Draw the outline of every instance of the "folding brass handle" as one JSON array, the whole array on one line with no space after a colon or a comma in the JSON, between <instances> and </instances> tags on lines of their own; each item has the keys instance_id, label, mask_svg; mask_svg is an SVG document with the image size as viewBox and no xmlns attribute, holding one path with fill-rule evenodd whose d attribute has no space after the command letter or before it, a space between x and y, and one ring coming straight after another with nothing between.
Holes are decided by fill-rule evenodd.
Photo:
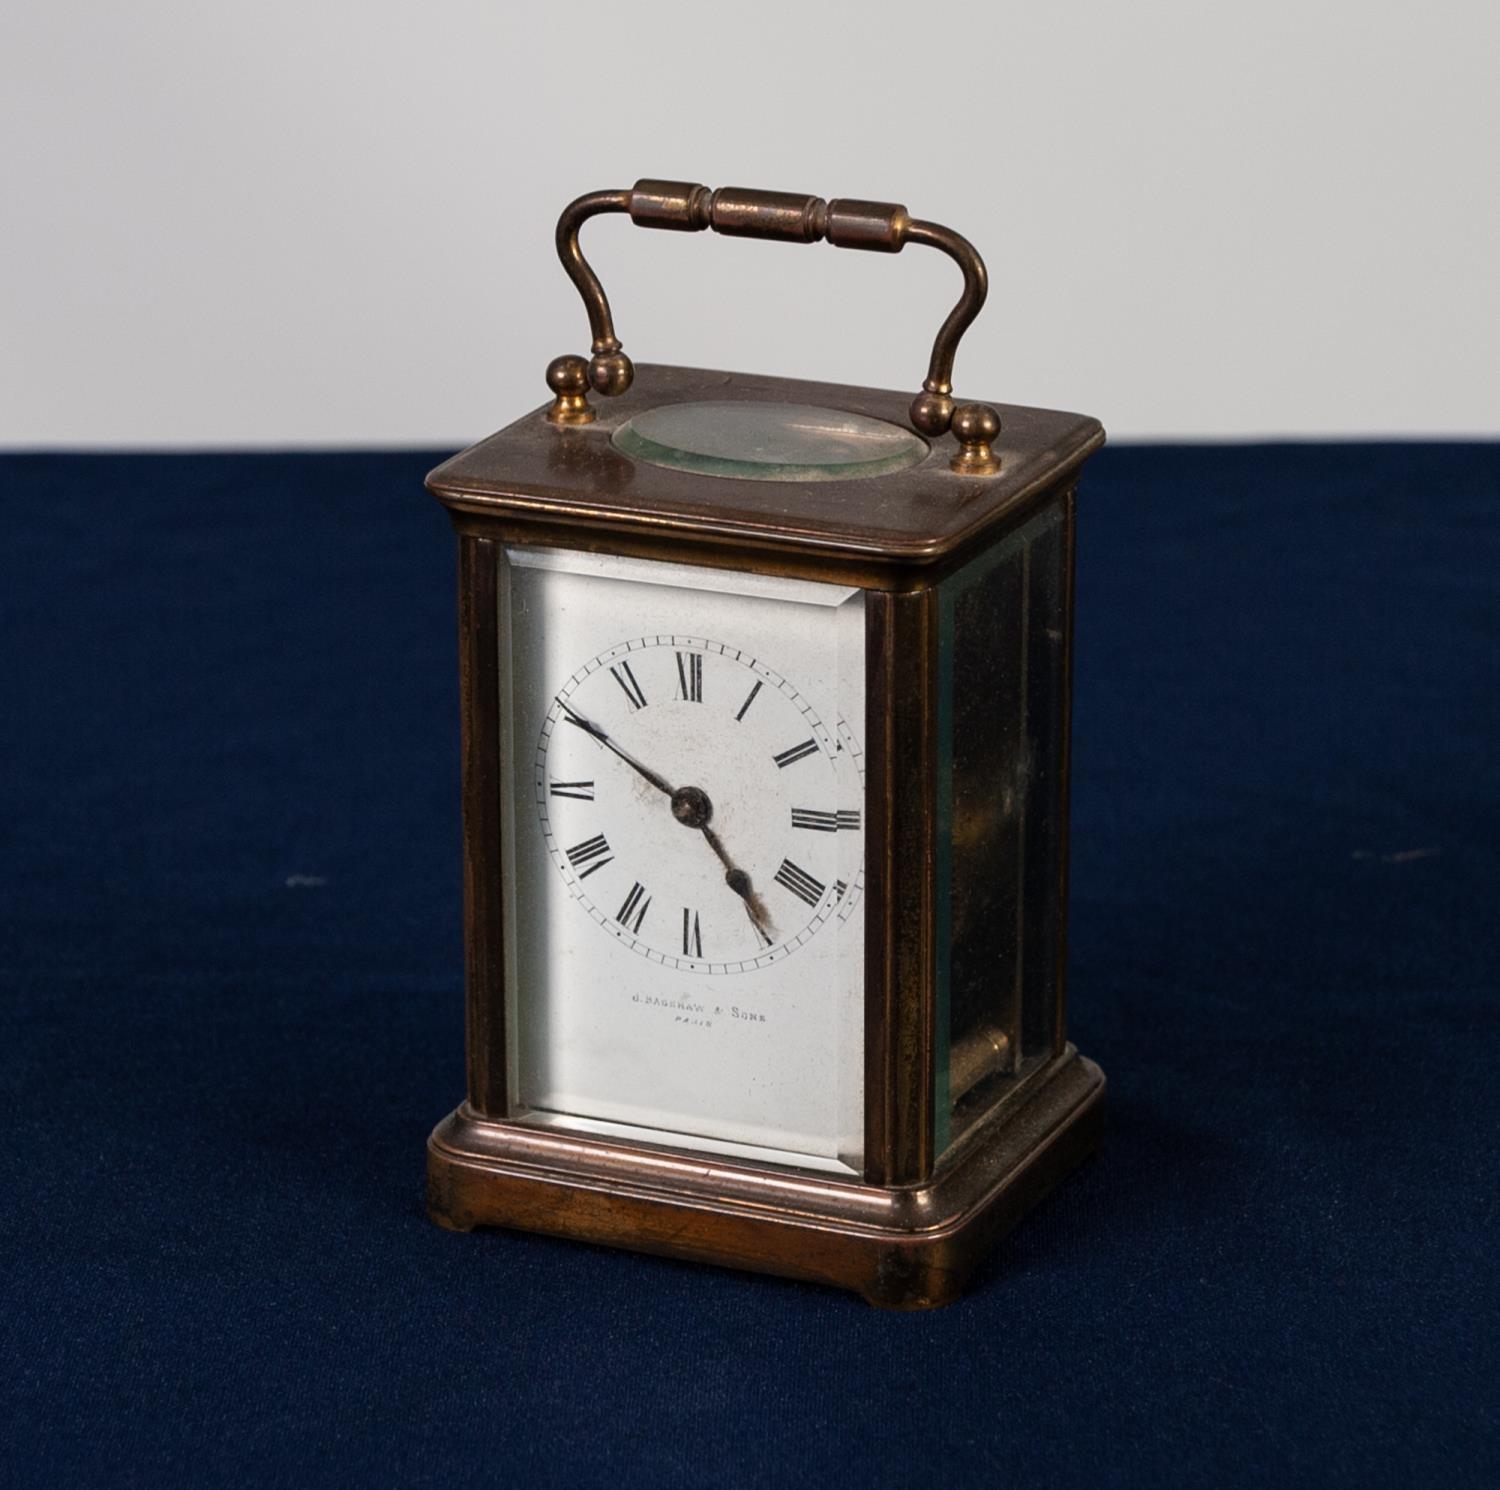
<instances>
[{"instance_id":1,"label":"folding brass handle","mask_svg":"<svg viewBox=\"0 0 1500 1490\"><path fill-rule=\"evenodd\" d=\"M587 424L596 417L586 398L590 388L607 397L628 390L635 371L614 331L610 307L600 281L579 248L579 230L594 215L625 212L638 226L692 232L710 228L721 234L809 243L824 239L838 247L897 253L908 243L928 244L950 255L964 272L963 292L936 335L923 389L912 402L909 419L921 434L937 437L951 428L961 445L949 465L962 474L987 475L1000 468L991 446L1000 429L999 415L990 405L955 405L950 379L959 340L982 308L987 294L987 275L981 256L964 237L943 226L911 218L903 205L735 188L712 189L692 183L640 179L632 189L593 192L577 198L560 214L555 241L562 265L583 299L592 330L592 357L560 356L548 366L546 379L556 398L546 414L554 424Z\"/></svg>"}]
</instances>

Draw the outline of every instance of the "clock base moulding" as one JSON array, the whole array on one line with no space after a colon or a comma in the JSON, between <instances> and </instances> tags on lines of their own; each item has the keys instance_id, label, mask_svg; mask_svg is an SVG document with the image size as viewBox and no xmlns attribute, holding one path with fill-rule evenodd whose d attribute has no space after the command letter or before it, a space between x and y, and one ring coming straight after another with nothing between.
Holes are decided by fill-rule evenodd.
<instances>
[{"instance_id":1,"label":"clock base moulding","mask_svg":"<svg viewBox=\"0 0 1500 1490\"><path fill-rule=\"evenodd\" d=\"M1105 1079L1099 1068L1070 1046L954 1146L925 1185L885 1187L783 1166L743 1162L484 1117L466 1103L437 1126L428 1143L428 1211L434 1222L457 1232L484 1225L516 1228L849 1288L880 1308L915 1310L955 1302L992 1245L1097 1146L1102 1131Z\"/></svg>"}]
</instances>

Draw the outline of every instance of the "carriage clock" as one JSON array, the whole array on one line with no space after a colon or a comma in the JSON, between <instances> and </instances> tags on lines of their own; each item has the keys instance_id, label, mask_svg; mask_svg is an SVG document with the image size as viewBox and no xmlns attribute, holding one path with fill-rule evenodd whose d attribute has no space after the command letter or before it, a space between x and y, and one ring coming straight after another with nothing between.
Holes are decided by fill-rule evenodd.
<instances>
[{"instance_id":1,"label":"carriage clock","mask_svg":"<svg viewBox=\"0 0 1500 1490\"><path fill-rule=\"evenodd\" d=\"M428 1141L428 1211L444 1227L511 1226L844 1286L885 1307L922 1308L953 1300L988 1247L1092 1149L1100 1133L1104 1076L1066 1041L1064 1000L1075 482L1104 433L1091 417L952 398L955 347L987 295L984 262L963 236L890 204L646 180L578 198L560 216L556 248L589 313L591 356L561 355L545 370L552 401L439 466L427 480L458 531L468 1095ZM918 394L630 362L578 238L586 220L622 212L638 225L896 253L917 243L950 255L964 279Z\"/></svg>"}]
</instances>

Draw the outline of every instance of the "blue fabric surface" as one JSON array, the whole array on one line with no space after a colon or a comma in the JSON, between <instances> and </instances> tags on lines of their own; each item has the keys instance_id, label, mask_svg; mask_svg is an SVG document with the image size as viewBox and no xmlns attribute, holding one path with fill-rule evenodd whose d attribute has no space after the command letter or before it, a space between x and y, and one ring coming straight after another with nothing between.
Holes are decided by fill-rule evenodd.
<instances>
[{"instance_id":1,"label":"blue fabric surface","mask_svg":"<svg viewBox=\"0 0 1500 1490\"><path fill-rule=\"evenodd\" d=\"M1111 1077L1108 1146L1003 1245L965 1303L927 1315L887 1315L833 1291L515 1234L447 1235L422 1213L424 1141L463 1087L453 538L420 481L438 454L0 457L0 1112L0 1424L5 1485L1018 1486L1500 1485L1496 1212L1500 947L1500 446L1110 448L1087 471L1080 507L1070 1028Z\"/></svg>"}]
</instances>

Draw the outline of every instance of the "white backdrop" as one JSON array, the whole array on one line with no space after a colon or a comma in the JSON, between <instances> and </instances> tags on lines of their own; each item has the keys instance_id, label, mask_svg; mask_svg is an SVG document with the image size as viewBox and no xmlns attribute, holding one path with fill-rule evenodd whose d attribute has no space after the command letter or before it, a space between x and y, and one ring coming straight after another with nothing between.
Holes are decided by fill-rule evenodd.
<instances>
[{"instance_id":1,"label":"white backdrop","mask_svg":"<svg viewBox=\"0 0 1500 1490\"><path fill-rule=\"evenodd\" d=\"M957 393L1097 413L1116 437L1500 433L1500 7L1491 0L1287 0L1040 4L615 3L511 4L501 0L5 1L0 18L0 445L457 444L543 401L542 368L558 352L588 350L585 315L552 255L552 221L573 194L649 176L897 200L972 237L991 265L992 297L958 357ZM615 217L585 230L632 357L915 388L959 277L941 256L910 248L900 258L641 231Z\"/></svg>"}]
</instances>

